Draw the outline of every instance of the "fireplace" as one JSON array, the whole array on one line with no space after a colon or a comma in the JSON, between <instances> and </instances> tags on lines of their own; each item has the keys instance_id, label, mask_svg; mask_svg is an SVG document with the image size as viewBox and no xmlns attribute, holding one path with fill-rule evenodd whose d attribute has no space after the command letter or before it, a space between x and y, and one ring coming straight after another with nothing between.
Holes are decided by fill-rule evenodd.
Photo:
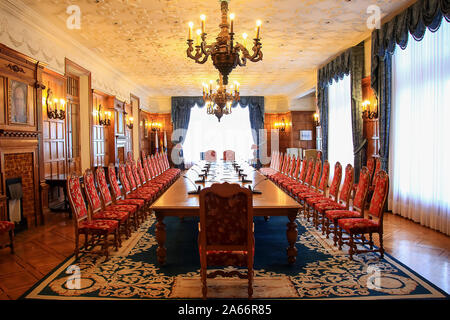
<instances>
[{"instance_id":1,"label":"fireplace","mask_svg":"<svg viewBox=\"0 0 450 320\"><path fill-rule=\"evenodd\" d=\"M24 217L23 212L23 198L22 177L16 177L14 178L10 178L5 180L6 193L7 203L7 219L10 221L15 223L15 233L19 232L27 228L28 226L26 217Z\"/></svg>"}]
</instances>

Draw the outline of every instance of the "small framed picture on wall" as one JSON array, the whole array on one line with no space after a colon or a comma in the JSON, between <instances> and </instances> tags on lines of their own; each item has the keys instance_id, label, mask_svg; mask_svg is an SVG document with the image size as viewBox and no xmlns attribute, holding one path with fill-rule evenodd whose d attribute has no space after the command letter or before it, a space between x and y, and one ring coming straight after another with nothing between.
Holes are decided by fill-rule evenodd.
<instances>
[{"instance_id":1,"label":"small framed picture on wall","mask_svg":"<svg viewBox=\"0 0 450 320\"><path fill-rule=\"evenodd\" d=\"M312 139L312 131L310 130L300 130L300 140L303 141L311 141Z\"/></svg>"},{"instance_id":2,"label":"small framed picture on wall","mask_svg":"<svg viewBox=\"0 0 450 320\"><path fill-rule=\"evenodd\" d=\"M27 84L22 82L10 79L9 82L9 107L10 123L15 124L29 124L31 119L29 119L30 117L29 111L32 106L29 105L30 95L29 89Z\"/></svg>"}]
</instances>

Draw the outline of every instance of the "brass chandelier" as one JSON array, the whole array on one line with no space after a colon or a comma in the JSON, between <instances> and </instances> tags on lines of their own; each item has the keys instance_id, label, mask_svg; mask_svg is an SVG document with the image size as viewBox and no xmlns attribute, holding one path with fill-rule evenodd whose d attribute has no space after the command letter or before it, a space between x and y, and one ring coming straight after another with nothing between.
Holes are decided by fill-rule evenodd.
<instances>
[{"instance_id":1,"label":"brass chandelier","mask_svg":"<svg viewBox=\"0 0 450 320\"><path fill-rule=\"evenodd\" d=\"M261 22L259 19L256 24L256 34L254 40L254 45L252 49L253 53L251 55L246 47L246 39L247 35L243 33L243 45L238 42L234 43L234 30L233 26L234 20L234 14L230 14L230 24L228 21L228 4L229 0L220 0L221 4L222 20L219 26L221 30L216 39L217 41L209 45L206 42L205 21L206 19L205 15L200 15L202 28L197 30L197 37L194 45L193 34L193 23L189 21L189 28L187 56L195 61L196 63L203 64L207 61L210 55L213 63L223 77L224 86L228 84L228 76L236 66L245 66L247 59L253 62L257 62L263 59L263 55L261 49L260 34Z\"/></svg>"},{"instance_id":2,"label":"brass chandelier","mask_svg":"<svg viewBox=\"0 0 450 320\"><path fill-rule=\"evenodd\" d=\"M219 122L223 115L231 114L231 107L233 102L237 102L240 100L239 91L239 83L235 82L230 87L230 92L227 92L227 89L223 82L223 78L220 73L219 83L214 94L212 86L212 80L210 81L209 86L204 83L203 86L203 98L205 102L207 110L207 114L211 114L217 117Z\"/></svg>"}]
</instances>

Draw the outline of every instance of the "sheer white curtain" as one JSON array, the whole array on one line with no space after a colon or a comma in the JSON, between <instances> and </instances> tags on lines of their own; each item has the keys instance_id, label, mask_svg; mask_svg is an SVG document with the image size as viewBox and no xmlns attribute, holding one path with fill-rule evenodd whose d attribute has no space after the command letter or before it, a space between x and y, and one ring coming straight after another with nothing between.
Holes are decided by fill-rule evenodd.
<instances>
[{"instance_id":1,"label":"sheer white curtain","mask_svg":"<svg viewBox=\"0 0 450 320\"><path fill-rule=\"evenodd\" d=\"M341 80L333 82L328 88L328 160L332 169L337 161L340 162L344 170L347 164L354 165L353 144L351 110L351 78L349 74ZM331 169L330 176L330 182L333 177L334 171Z\"/></svg>"},{"instance_id":2,"label":"sheer white curtain","mask_svg":"<svg viewBox=\"0 0 450 320\"><path fill-rule=\"evenodd\" d=\"M215 150L217 155L217 160L223 159L223 151L227 150L231 150L235 151L235 160L249 160L253 158L253 151L250 146L254 145L250 123L249 112L248 107L242 109L240 105L232 109L232 113L228 115L224 115L219 123L216 116L206 114L206 108L200 108L196 105L191 111L190 121L185 141L183 145L183 150L185 165L190 166L195 162L200 160L200 153L209 150Z\"/></svg>"},{"instance_id":3,"label":"sheer white curtain","mask_svg":"<svg viewBox=\"0 0 450 320\"><path fill-rule=\"evenodd\" d=\"M389 210L446 234L450 234L450 47L449 43L450 35L450 24L444 20L441 27L435 34L427 30L424 39L418 43L410 36L407 47L404 51L397 47L393 59L392 101L389 162L391 185L389 199Z\"/></svg>"}]
</instances>

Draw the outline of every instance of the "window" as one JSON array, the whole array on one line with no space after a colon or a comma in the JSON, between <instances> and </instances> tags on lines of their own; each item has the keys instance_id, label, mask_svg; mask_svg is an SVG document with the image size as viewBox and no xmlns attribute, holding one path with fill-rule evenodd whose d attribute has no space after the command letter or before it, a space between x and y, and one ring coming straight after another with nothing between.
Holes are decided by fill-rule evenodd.
<instances>
[{"instance_id":1,"label":"window","mask_svg":"<svg viewBox=\"0 0 450 320\"><path fill-rule=\"evenodd\" d=\"M447 42L450 37L450 24L444 20L440 28L435 34L427 30L424 39L418 43L410 35L407 48L403 50L397 47L393 57L392 100L389 167L390 171L391 185L389 199L389 208L394 212L449 235L450 231L450 165L450 127L449 123L450 115L450 47Z\"/></svg>"},{"instance_id":2,"label":"window","mask_svg":"<svg viewBox=\"0 0 450 320\"><path fill-rule=\"evenodd\" d=\"M224 115L219 123L217 117L206 114L206 109L195 106L191 111L190 121L183 148L184 161L187 166L200 160L200 153L209 150L215 150L217 155L217 160L223 159L223 151L227 150L231 150L235 151L235 160L249 160L253 158L253 151L251 148L254 143L250 124L249 111L249 107L243 108L240 105L232 109L232 113L228 115Z\"/></svg>"},{"instance_id":3,"label":"window","mask_svg":"<svg viewBox=\"0 0 450 320\"><path fill-rule=\"evenodd\" d=\"M341 80L333 82L328 88L329 109L328 112L328 159L331 167L333 167L338 160L344 169L348 163L353 166L354 161L353 150L352 122L351 117L351 78L349 74ZM333 169L330 173L330 181L334 173Z\"/></svg>"}]
</instances>

